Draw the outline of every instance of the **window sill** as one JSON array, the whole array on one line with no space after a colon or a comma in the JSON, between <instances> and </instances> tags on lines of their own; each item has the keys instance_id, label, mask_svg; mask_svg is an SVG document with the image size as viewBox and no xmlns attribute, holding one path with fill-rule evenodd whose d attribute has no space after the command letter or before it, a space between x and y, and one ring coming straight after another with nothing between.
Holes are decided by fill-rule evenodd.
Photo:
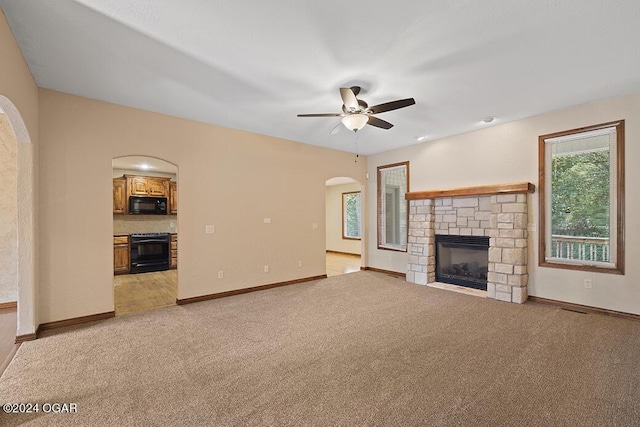
<instances>
[{"instance_id":1,"label":"window sill","mask_svg":"<svg viewBox=\"0 0 640 427\"><path fill-rule=\"evenodd\" d=\"M555 262L543 261L539 263L539 267L544 267L562 269L591 272L611 274L624 275L624 268L621 264L610 268L606 267L601 267L583 264L571 263L563 263Z\"/></svg>"}]
</instances>

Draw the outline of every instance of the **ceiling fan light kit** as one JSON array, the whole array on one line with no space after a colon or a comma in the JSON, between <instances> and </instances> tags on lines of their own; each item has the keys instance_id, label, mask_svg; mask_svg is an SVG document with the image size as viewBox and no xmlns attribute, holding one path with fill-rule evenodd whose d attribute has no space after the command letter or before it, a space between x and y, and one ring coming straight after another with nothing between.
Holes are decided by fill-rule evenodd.
<instances>
[{"instance_id":1,"label":"ceiling fan light kit","mask_svg":"<svg viewBox=\"0 0 640 427\"><path fill-rule=\"evenodd\" d=\"M355 132L361 129L366 125L370 118L365 114L357 113L348 115L342 119L342 123L346 128Z\"/></svg>"},{"instance_id":2,"label":"ceiling fan light kit","mask_svg":"<svg viewBox=\"0 0 640 427\"><path fill-rule=\"evenodd\" d=\"M371 107L363 100L356 98L361 89L358 85L348 88L340 88L340 94L343 102L342 109L342 113L299 114L298 117L342 117L342 123L346 128L355 132L363 128L366 124L383 129L389 129L393 127L393 124L372 115L406 107L415 104L415 100L412 98L403 99L376 105ZM336 133L337 126L331 132L331 134Z\"/></svg>"}]
</instances>

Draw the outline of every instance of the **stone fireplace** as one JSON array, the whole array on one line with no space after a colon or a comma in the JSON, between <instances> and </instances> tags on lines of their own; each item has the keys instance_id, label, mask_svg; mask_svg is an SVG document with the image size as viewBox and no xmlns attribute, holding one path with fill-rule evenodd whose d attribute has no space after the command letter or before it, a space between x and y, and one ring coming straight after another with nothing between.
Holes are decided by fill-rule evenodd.
<instances>
[{"instance_id":1,"label":"stone fireplace","mask_svg":"<svg viewBox=\"0 0 640 427\"><path fill-rule=\"evenodd\" d=\"M407 281L424 285L436 282L436 236L473 236L490 238L487 256L486 289L488 298L517 303L526 302L528 281L527 264L527 199L526 194L535 191L532 183L516 183L477 187L407 193L406 197L409 201L409 216ZM458 260L453 270L462 268L463 261ZM476 262L471 259L467 262Z\"/></svg>"}]
</instances>

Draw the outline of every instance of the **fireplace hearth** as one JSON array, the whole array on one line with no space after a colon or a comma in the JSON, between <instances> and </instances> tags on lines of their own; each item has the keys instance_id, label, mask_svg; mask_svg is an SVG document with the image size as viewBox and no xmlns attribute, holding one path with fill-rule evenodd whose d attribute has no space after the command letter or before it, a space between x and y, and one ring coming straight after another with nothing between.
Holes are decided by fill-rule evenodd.
<instances>
[{"instance_id":1,"label":"fireplace hearth","mask_svg":"<svg viewBox=\"0 0 640 427\"><path fill-rule=\"evenodd\" d=\"M435 235L436 251L435 257L436 261L436 281L487 291L488 261L489 237L479 236Z\"/></svg>"}]
</instances>

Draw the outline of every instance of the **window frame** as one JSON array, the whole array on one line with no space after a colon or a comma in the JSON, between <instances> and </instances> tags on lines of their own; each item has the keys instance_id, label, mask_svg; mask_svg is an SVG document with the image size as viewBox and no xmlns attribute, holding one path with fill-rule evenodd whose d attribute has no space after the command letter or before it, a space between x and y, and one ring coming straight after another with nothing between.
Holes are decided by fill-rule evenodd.
<instances>
[{"instance_id":1,"label":"window frame","mask_svg":"<svg viewBox=\"0 0 640 427\"><path fill-rule=\"evenodd\" d=\"M342 195L342 239L347 240L353 240L360 241L362 238L362 191L351 191L349 192L343 192ZM360 194L360 207L359 205L360 210L359 214L358 227L359 237L354 237L346 236L345 233L346 230L345 225L346 224L345 217L346 211L345 196L352 194Z\"/></svg>"},{"instance_id":2,"label":"window frame","mask_svg":"<svg viewBox=\"0 0 640 427\"><path fill-rule=\"evenodd\" d=\"M624 197L625 193L624 172L624 147L625 143L624 120L610 122L564 131L539 136L538 147L539 179L538 187L539 193L539 229L538 266L545 267L624 275L625 256L624 247L624 214L625 208ZM616 151L615 155L616 167L616 176L610 176L610 180L615 180L615 202L616 206L615 213L611 210L611 215L615 214L616 222L616 230L610 230L610 236L615 235L615 248L610 246L610 250L616 250L615 261L611 267L591 265L584 261L574 260L567 262L559 262L555 260L547 260L546 252L547 248L547 191L546 187L547 167L546 161L547 145L546 140L555 138L564 137L600 130L614 127L616 131Z\"/></svg>"},{"instance_id":3,"label":"window frame","mask_svg":"<svg viewBox=\"0 0 640 427\"><path fill-rule=\"evenodd\" d=\"M410 191L410 161L405 161L379 166L377 168L377 249L382 250L387 250L397 252L407 252L409 226L408 228L409 216L409 202L406 198L406 194ZM405 221L406 227L406 237L404 247L391 247L393 246L383 244L383 226L384 222L382 216L383 212L382 183L381 177L382 173L385 169L391 169L403 166L406 168L406 191L403 199L406 204L406 216Z\"/></svg>"}]
</instances>

